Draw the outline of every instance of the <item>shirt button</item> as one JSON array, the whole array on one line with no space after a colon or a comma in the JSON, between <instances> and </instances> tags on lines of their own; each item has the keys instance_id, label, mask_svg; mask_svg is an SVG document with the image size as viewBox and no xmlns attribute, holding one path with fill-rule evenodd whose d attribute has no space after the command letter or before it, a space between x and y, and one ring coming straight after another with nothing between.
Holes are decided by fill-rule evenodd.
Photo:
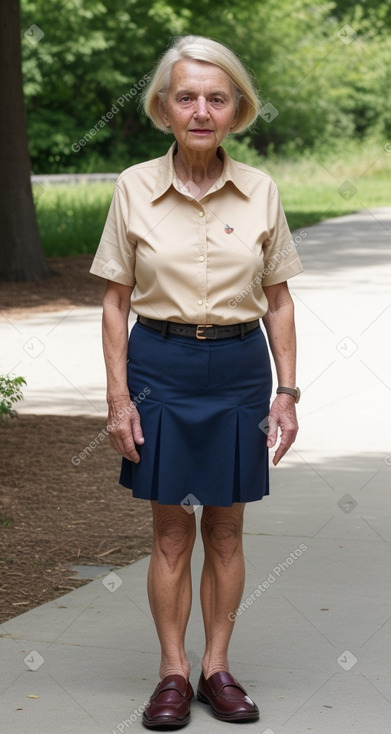
<instances>
[{"instance_id":1,"label":"shirt button","mask_svg":"<svg viewBox=\"0 0 391 734\"><path fill-rule=\"evenodd\" d=\"M205 213L203 211L199 211L199 217L203 217Z\"/></svg>"},{"instance_id":2,"label":"shirt button","mask_svg":"<svg viewBox=\"0 0 391 734\"><path fill-rule=\"evenodd\" d=\"M199 262L204 262L205 259L204 256L201 256L198 258Z\"/></svg>"},{"instance_id":3,"label":"shirt button","mask_svg":"<svg viewBox=\"0 0 391 734\"><path fill-rule=\"evenodd\" d=\"M199 306L203 305L203 302L200 298L197 302Z\"/></svg>"}]
</instances>

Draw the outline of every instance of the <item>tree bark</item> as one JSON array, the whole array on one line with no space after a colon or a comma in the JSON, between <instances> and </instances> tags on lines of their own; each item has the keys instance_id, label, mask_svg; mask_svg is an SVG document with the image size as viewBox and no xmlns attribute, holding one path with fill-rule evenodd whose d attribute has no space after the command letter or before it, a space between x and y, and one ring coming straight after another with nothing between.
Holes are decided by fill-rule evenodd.
<instances>
[{"instance_id":1,"label":"tree bark","mask_svg":"<svg viewBox=\"0 0 391 734\"><path fill-rule=\"evenodd\" d=\"M39 233L32 193L23 91L20 28L20 15L19 0L8 0L2 4L0 15L0 179L0 280L13 281L38 281L50 275L44 255Z\"/></svg>"}]
</instances>

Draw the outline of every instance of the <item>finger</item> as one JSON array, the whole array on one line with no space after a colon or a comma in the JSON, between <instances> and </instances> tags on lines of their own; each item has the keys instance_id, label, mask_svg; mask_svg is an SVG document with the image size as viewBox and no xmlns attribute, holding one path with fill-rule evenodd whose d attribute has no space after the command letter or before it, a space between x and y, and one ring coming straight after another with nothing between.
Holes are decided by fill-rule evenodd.
<instances>
[{"instance_id":1,"label":"finger","mask_svg":"<svg viewBox=\"0 0 391 734\"><path fill-rule=\"evenodd\" d=\"M140 417L137 412L131 420L133 438L136 444L140 444L144 443L143 430L142 432Z\"/></svg>"},{"instance_id":2,"label":"finger","mask_svg":"<svg viewBox=\"0 0 391 734\"><path fill-rule=\"evenodd\" d=\"M295 429L290 431L283 431L280 443L277 449L273 458L273 464L276 466L279 462L281 458L285 455L295 440L297 432Z\"/></svg>"},{"instance_id":3,"label":"finger","mask_svg":"<svg viewBox=\"0 0 391 734\"><path fill-rule=\"evenodd\" d=\"M280 444L275 453L273 459L273 464L276 466L284 455L286 454L290 447L290 445L286 446L280 443Z\"/></svg>"},{"instance_id":4,"label":"finger","mask_svg":"<svg viewBox=\"0 0 391 734\"><path fill-rule=\"evenodd\" d=\"M135 444L132 437L132 439L127 440L124 445L124 451L122 454L124 457L135 463L139 463L140 459L140 457L135 447Z\"/></svg>"},{"instance_id":5,"label":"finger","mask_svg":"<svg viewBox=\"0 0 391 734\"><path fill-rule=\"evenodd\" d=\"M140 462L140 457L135 447L135 444L131 433L124 436L113 434L110 435L110 440L113 447L119 454L127 459L136 463Z\"/></svg>"},{"instance_id":6,"label":"finger","mask_svg":"<svg viewBox=\"0 0 391 734\"><path fill-rule=\"evenodd\" d=\"M274 466L278 466L277 465L286 452L286 450L281 449L281 446L279 446L273 457L273 459L272 461Z\"/></svg>"},{"instance_id":7,"label":"finger","mask_svg":"<svg viewBox=\"0 0 391 734\"><path fill-rule=\"evenodd\" d=\"M272 448L276 443L278 435L278 425L277 421L272 417L274 416L269 415L268 422L268 430L267 441L266 443L268 448Z\"/></svg>"}]
</instances>

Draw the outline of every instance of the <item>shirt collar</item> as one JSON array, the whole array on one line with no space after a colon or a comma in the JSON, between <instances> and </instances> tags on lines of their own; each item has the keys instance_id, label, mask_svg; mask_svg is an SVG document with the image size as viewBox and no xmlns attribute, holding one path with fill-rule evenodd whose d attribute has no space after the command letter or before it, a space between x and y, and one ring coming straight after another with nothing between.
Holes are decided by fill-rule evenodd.
<instances>
[{"instance_id":1,"label":"shirt collar","mask_svg":"<svg viewBox=\"0 0 391 734\"><path fill-rule=\"evenodd\" d=\"M218 180L207 193L208 194L221 188L230 180L240 192L249 198L250 196L241 164L230 157L220 145L218 149L218 155L223 159L223 170ZM176 141L171 146L166 154L159 159L156 182L151 200L153 202L165 193L173 184L175 174L173 158L176 147Z\"/></svg>"}]
</instances>

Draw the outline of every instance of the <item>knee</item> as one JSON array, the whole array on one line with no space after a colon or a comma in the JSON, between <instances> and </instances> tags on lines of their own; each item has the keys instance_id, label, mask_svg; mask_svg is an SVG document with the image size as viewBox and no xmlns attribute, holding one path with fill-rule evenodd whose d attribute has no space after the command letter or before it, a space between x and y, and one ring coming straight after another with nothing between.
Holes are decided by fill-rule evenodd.
<instances>
[{"instance_id":1,"label":"knee","mask_svg":"<svg viewBox=\"0 0 391 734\"><path fill-rule=\"evenodd\" d=\"M157 521L155 528L155 541L161 554L165 557L167 562L170 567L175 567L181 557L190 557L194 542L195 533L194 528L194 516L178 517L172 518L163 516Z\"/></svg>"},{"instance_id":2,"label":"knee","mask_svg":"<svg viewBox=\"0 0 391 734\"><path fill-rule=\"evenodd\" d=\"M241 519L235 518L220 517L212 514L209 517L203 518L201 526L205 552L207 553L211 551L216 554L224 565L228 565L231 559L238 551L242 553L242 523Z\"/></svg>"}]
</instances>

